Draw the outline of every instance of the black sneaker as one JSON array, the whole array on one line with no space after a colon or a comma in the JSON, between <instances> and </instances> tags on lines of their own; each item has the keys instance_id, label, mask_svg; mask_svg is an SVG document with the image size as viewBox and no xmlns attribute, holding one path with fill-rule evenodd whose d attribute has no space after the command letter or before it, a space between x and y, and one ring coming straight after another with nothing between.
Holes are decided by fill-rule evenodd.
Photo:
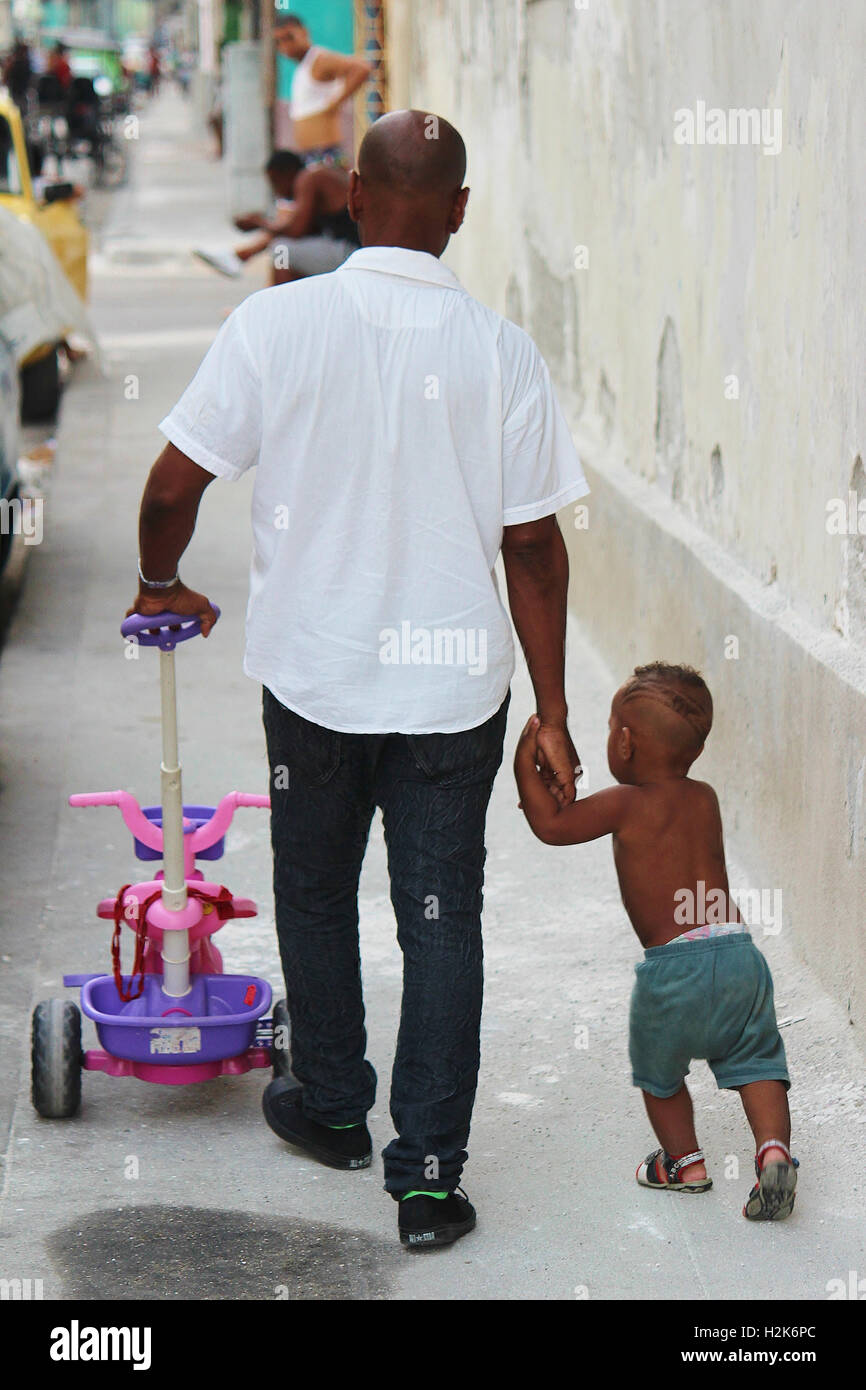
<instances>
[{"instance_id":1,"label":"black sneaker","mask_svg":"<svg viewBox=\"0 0 866 1390\"><path fill-rule=\"evenodd\" d=\"M346 1170L369 1168L372 1158L372 1141L366 1123L343 1129L333 1129L310 1120L303 1115L301 1105L302 1089L296 1083L281 1077L271 1081L263 1093L262 1106L266 1121L271 1129L283 1140L303 1150L330 1167Z\"/></svg>"},{"instance_id":2,"label":"black sneaker","mask_svg":"<svg viewBox=\"0 0 866 1390\"><path fill-rule=\"evenodd\" d=\"M459 1189L443 1199L419 1195L400 1200L398 1204L398 1226L401 1244L413 1250L422 1250L451 1244L472 1230L476 1224L476 1212L466 1196Z\"/></svg>"}]
</instances>

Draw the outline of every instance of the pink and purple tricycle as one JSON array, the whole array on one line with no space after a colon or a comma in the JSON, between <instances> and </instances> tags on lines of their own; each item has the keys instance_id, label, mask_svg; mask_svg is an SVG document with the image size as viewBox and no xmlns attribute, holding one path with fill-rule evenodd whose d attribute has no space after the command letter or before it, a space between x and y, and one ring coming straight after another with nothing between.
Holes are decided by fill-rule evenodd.
<instances>
[{"instance_id":1,"label":"pink and purple tricycle","mask_svg":"<svg viewBox=\"0 0 866 1390\"><path fill-rule=\"evenodd\" d=\"M285 1043L275 1052L274 1035L278 1022L289 1023L282 1000L270 1019L271 987L265 980L249 975L226 974L212 936L230 919L256 916L256 904L205 878L195 861L213 861L222 857L226 832L238 807L269 807L268 796L230 792L214 807L183 804L178 751L174 648L201 632L200 620L165 612L152 618L134 614L121 625L122 635L144 647L159 647L162 726L161 806L143 807L126 791L70 795L69 802L75 807L117 806L132 836L137 859L162 862L162 869L142 881L124 885L115 896L99 902L97 916L114 922L111 974L66 974L63 985L80 988L81 1009L68 999L50 999L37 1005L32 1020L32 1101L39 1114L47 1118L70 1118L81 1106L81 1070L179 1086L274 1065L279 1072L287 1066ZM120 951L124 926L135 934L132 973L122 973ZM95 1023L100 1048L81 1050L81 1011Z\"/></svg>"}]
</instances>

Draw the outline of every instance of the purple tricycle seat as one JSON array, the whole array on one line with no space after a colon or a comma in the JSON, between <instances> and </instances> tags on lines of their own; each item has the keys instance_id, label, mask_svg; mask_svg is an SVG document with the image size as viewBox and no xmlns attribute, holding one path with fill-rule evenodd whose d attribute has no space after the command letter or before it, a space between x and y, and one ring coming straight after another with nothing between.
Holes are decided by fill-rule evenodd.
<instances>
[{"instance_id":1,"label":"purple tricycle seat","mask_svg":"<svg viewBox=\"0 0 866 1390\"><path fill-rule=\"evenodd\" d=\"M184 820L193 822L185 830L186 835L203 826L212 818L215 812L215 807L184 804L183 809ZM196 859L209 860L218 860L224 855L225 837L223 836L210 847L196 853ZM161 860L163 856L159 850L149 848L136 838L134 842L136 858L145 861ZM142 814L155 825L162 828L162 806L142 807Z\"/></svg>"},{"instance_id":2,"label":"purple tricycle seat","mask_svg":"<svg viewBox=\"0 0 866 1390\"><path fill-rule=\"evenodd\" d=\"M180 999L164 994L160 975L146 975L142 996L127 1003L121 1000L112 975L90 978L81 989L81 1006L85 1015L94 1020L102 1048L113 1056L151 1064L179 1066L216 1061L237 1056L253 1046L258 1019L269 1010L272 996L271 985L256 976L220 975L192 975L190 992Z\"/></svg>"}]
</instances>

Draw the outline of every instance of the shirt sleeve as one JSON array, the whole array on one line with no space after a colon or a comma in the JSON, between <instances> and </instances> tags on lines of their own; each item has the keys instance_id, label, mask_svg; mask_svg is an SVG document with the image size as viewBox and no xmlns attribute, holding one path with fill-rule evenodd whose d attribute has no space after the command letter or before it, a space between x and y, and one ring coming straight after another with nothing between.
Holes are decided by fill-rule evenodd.
<instances>
[{"instance_id":1,"label":"shirt sleeve","mask_svg":"<svg viewBox=\"0 0 866 1390\"><path fill-rule=\"evenodd\" d=\"M546 363L533 345L528 384L507 413L503 428L503 525L508 526L531 522L555 513L559 508L587 494L589 490L569 429L556 398Z\"/></svg>"},{"instance_id":2,"label":"shirt sleeve","mask_svg":"<svg viewBox=\"0 0 866 1390\"><path fill-rule=\"evenodd\" d=\"M244 333L242 304L224 323L193 379L177 403L158 427L167 439L197 464L217 476L235 481L258 461L261 439L262 394L260 380Z\"/></svg>"}]
</instances>

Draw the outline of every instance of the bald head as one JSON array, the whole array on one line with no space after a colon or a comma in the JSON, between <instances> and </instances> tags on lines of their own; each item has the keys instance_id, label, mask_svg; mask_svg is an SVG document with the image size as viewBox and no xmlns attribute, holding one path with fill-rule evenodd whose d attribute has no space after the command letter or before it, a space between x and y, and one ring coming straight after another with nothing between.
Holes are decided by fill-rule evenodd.
<instances>
[{"instance_id":1,"label":"bald head","mask_svg":"<svg viewBox=\"0 0 866 1390\"><path fill-rule=\"evenodd\" d=\"M460 133L444 119L422 111L406 110L386 114L373 124L363 139L359 153L358 168L361 180L369 188L398 199L452 199L460 192L466 172L466 149Z\"/></svg>"},{"instance_id":2,"label":"bald head","mask_svg":"<svg viewBox=\"0 0 866 1390\"><path fill-rule=\"evenodd\" d=\"M441 256L451 236L458 231L463 222L469 190L462 186L466 170L466 150L460 134L444 119L423 111L405 110L386 114L373 124L362 141L356 170L351 173L348 200L349 213L358 222L362 246L399 246Z\"/></svg>"}]
</instances>

